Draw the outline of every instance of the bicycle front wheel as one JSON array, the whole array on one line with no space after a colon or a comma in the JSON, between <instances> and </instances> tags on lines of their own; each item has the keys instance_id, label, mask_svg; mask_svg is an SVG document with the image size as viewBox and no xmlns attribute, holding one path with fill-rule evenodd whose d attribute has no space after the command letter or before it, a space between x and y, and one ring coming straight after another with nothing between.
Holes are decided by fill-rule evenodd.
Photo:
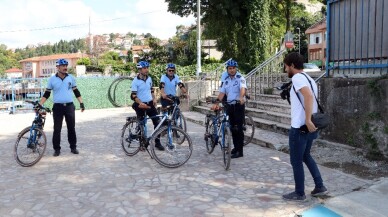
<instances>
[{"instance_id":1,"label":"bicycle front wheel","mask_svg":"<svg viewBox=\"0 0 388 217\"><path fill-rule=\"evenodd\" d=\"M174 123L174 125L182 129L186 132L187 132L186 120L184 116L179 109L176 113Z\"/></svg>"},{"instance_id":2,"label":"bicycle front wheel","mask_svg":"<svg viewBox=\"0 0 388 217\"><path fill-rule=\"evenodd\" d=\"M221 150L222 148L224 166L225 170L227 170L230 168L231 154L231 143L232 135L230 130L228 126L225 126L224 135L224 139L223 137L222 141Z\"/></svg>"},{"instance_id":3,"label":"bicycle front wheel","mask_svg":"<svg viewBox=\"0 0 388 217\"><path fill-rule=\"evenodd\" d=\"M14 157L18 164L25 167L33 166L35 164L42 158L46 149L47 142L45 134L42 129L35 128L30 132L31 127L27 127L20 132L17 138L14 148Z\"/></svg>"},{"instance_id":4,"label":"bicycle front wheel","mask_svg":"<svg viewBox=\"0 0 388 217\"><path fill-rule=\"evenodd\" d=\"M193 147L192 148L192 143L191 139L187 133L182 129L171 125L171 130L168 130L168 126L164 126L155 133L153 135L150 140L151 153L156 161L161 165L170 168L175 168L180 166L184 164L188 161L191 156ZM161 144L164 148L164 151L156 150L155 143L155 138L159 138ZM175 133L181 137L184 137L183 142L178 144L174 138Z\"/></svg>"},{"instance_id":5,"label":"bicycle front wheel","mask_svg":"<svg viewBox=\"0 0 388 217\"><path fill-rule=\"evenodd\" d=\"M244 140L243 144L244 146L248 144L252 141L255 130L255 128L253 118L246 114L245 115L243 127L244 136Z\"/></svg>"},{"instance_id":6,"label":"bicycle front wheel","mask_svg":"<svg viewBox=\"0 0 388 217\"><path fill-rule=\"evenodd\" d=\"M133 156L139 152L140 150L141 134L142 136L141 129L141 128L138 121L134 119L130 120L124 125L122 129L121 140L121 145L123 149L123 150L127 156Z\"/></svg>"}]
</instances>

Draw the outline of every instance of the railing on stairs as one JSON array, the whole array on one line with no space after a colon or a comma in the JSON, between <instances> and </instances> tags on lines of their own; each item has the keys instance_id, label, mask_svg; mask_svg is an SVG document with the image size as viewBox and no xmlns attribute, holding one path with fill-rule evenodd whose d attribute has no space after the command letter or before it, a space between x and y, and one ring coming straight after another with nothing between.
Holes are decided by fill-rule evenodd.
<instances>
[{"instance_id":1,"label":"railing on stairs","mask_svg":"<svg viewBox=\"0 0 388 217\"><path fill-rule=\"evenodd\" d=\"M230 59L223 63L213 71L208 73L203 76L198 80L190 85L188 88L188 94L190 98L189 101L189 109L191 109L193 105L198 105L200 99L203 99L213 94L213 91L218 90L220 85L220 78L222 73L225 69L226 64Z\"/></svg>"},{"instance_id":2,"label":"railing on stairs","mask_svg":"<svg viewBox=\"0 0 388 217\"><path fill-rule=\"evenodd\" d=\"M286 53L286 49L282 49L274 55L249 72L245 77L247 82L247 88L248 88L247 92L251 99L255 100L258 94L271 94L276 83L282 82L282 76L284 76L283 71L283 64L284 54Z\"/></svg>"}]
</instances>

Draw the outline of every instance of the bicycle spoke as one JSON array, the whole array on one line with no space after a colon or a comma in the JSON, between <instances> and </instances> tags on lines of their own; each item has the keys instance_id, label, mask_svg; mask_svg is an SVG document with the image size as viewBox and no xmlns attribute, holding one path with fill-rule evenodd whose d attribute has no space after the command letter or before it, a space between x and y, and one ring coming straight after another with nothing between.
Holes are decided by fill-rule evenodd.
<instances>
[{"instance_id":1,"label":"bicycle spoke","mask_svg":"<svg viewBox=\"0 0 388 217\"><path fill-rule=\"evenodd\" d=\"M42 130L36 128L30 133L30 129L26 127L20 134L15 144L14 153L16 161L22 166L31 166L37 163L42 157L46 148L46 137Z\"/></svg>"},{"instance_id":2,"label":"bicycle spoke","mask_svg":"<svg viewBox=\"0 0 388 217\"><path fill-rule=\"evenodd\" d=\"M166 132L168 128L163 126L159 131L155 133L151 139L151 151L156 161L163 166L173 168L178 167L182 165L187 162L190 157L192 153L192 144L191 140L187 134L181 129L173 126L171 132ZM157 150L155 147L155 138L159 137L161 145L166 149L163 151ZM184 138L182 143L177 143L174 138L174 134L178 135Z\"/></svg>"}]
</instances>

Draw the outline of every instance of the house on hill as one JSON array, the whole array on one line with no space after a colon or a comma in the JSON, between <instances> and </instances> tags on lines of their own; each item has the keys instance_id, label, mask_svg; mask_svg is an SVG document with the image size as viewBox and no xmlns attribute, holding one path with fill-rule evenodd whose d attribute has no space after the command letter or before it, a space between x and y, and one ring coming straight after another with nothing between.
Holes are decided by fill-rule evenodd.
<instances>
[{"instance_id":1,"label":"house on hill","mask_svg":"<svg viewBox=\"0 0 388 217\"><path fill-rule=\"evenodd\" d=\"M75 69L76 65L78 59L89 56L87 54L79 53L73 53L69 54L57 54L46 56L41 56L25 59L18 61L21 63L22 67L22 77L25 78L29 78L48 77L55 73L56 73L56 60L61 58L66 59L69 63L68 68L72 68Z\"/></svg>"}]
</instances>

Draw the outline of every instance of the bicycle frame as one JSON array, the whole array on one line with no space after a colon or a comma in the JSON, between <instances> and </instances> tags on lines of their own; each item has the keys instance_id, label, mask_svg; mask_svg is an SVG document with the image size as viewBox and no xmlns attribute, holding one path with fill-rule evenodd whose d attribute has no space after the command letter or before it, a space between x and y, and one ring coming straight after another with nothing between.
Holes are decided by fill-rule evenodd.
<instances>
[{"instance_id":1,"label":"bicycle frame","mask_svg":"<svg viewBox=\"0 0 388 217\"><path fill-rule=\"evenodd\" d=\"M228 110L224 107L221 116L217 110L212 120L213 126L213 134L214 142L217 143L221 135L221 148L224 148L225 134L225 127L229 127L228 121L229 117L226 112ZM218 126L218 124L220 121L220 126Z\"/></svg>"},{"instance_id":2,"label":"bicycle frame","mask_svg":"<svg viewBox=\"0 0 388 217\"><path fill-rule=\"evenodd\" d=\"M46 111L50 111L45 108L43 109L35 109L35 117L30 129L30 136L29 136L27 145L31 145L32 142L36 141L37 133L37 131L35 131L35 128L39 128L43 130L45 123L45 119L46 121L45 115ZM27 102L29 102L28 100Z\"/></svg>"},{"instance_id":3,"label":"bicycle frame","mask_svg":"<svg viewBox=\"0 0 388 217\"><path fill-rule=\"evenodd\" d=\"M144 135L147 139L152 137L153 136L155 132L157 132L164 122L167 121L168 125L168 133L169 143L173 142L172 141L171 130L171 125L172 115L169 116L165 113L161 114L163 115L158 115L150 117L147 117L147 112L145 112L145 117L144 119L139 121L141 125L143 128ZM154 131L149 137L147 134L147 123L149 119L162 118L161 120L154 130Z\"/></svg>"}]
</instances>

